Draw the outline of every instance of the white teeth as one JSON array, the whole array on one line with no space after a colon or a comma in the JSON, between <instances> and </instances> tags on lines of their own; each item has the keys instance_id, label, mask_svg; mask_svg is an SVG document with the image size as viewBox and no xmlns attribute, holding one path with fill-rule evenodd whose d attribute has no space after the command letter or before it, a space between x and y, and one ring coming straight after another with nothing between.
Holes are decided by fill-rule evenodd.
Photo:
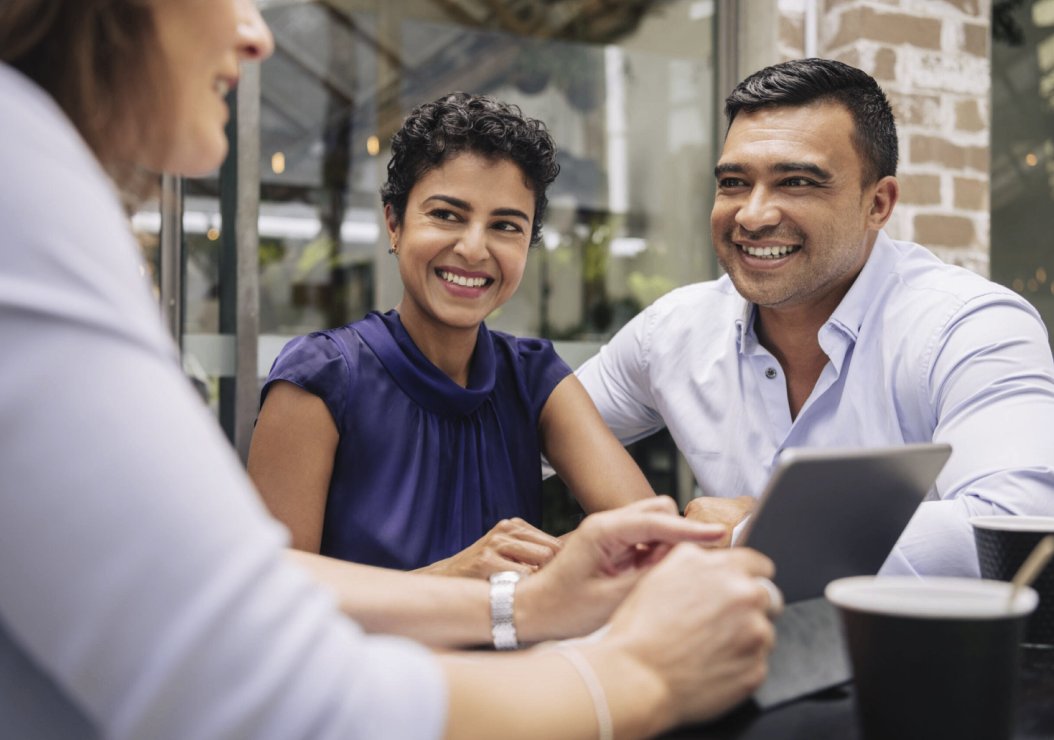
<instances>
[{"instance_id":1,"label":"white teeth","mask_svg":"<svg viewBox=\"0 0 1054 740\"><path fill-rule=\"evenodd\" d=\"M797 250L798 246L784 245L768 247L754 247L739 245L744 252L753 257L773 259L785 256Z\"/></svg>"},{"instance_id":2,"label":"white teeth","mask_svg":"<svg viewBox=\"0 0 1054 740\"><path fill-rule=\"evenodd\" d=\"M484 287L488 283L488 278L478 277L467 277L455 274L445 271L439 271L439 275L443 280L463 287L478 288Z\"/></svg>"},{"instance_id":3,"label":"white teeth","mask_svg":"<svg viewBox=\"0 0 1054 740\"><path fill-rule=\"evenodd\" d=\"M230 89L230 84L227 80L219 79L214 83L214 89L220 97L225 97L229 93Z\"/></svg>"}]
</instances>

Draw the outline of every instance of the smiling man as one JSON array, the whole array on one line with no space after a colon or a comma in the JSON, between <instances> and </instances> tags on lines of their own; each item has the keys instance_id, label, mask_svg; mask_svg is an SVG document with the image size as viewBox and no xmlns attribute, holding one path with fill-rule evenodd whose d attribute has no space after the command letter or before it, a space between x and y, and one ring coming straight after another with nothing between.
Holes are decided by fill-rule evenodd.
<instances>
[{"instance_id":1,"label":"smiling man","mask_svg":"<svg viewBox=\"0 0 1054 740\"><path fill-rule=\"evenodd\" d=\"M889 103L875 80L860 70L832 60L805 59L765 68L740 83L725 102L729 127L715 173L717 187L711 220L713 245L726 276L672 291L631 321L577 373L609 425L625 443L667 426L706 495L690 502L685 514L733 527L749 514L781 451L790 447L872 447L931 441L949 442L955 451L936 484L937 500L924 502L882 570L887 573L978 574L969 516L984 514L1054 514L1054 436L1046 431L1054 415L1054 368L1044 326L1035 310L1016 294L964 269L944 264L920 245L892 240L883 230L897 202L897 133Z\"/></svg>"}]
</instances>

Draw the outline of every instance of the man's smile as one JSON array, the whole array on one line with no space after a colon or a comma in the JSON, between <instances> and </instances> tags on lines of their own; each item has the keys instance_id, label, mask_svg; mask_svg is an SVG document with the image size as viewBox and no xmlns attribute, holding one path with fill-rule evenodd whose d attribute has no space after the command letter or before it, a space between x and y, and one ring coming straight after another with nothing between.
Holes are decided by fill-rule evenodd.
<instances>
[{"instance_id":1,"label":"man's smile","mask_svg":"<svg viewBox=\"0 0 1054 740\"><path fill-rule=\"evenodd\" d=\"M735 242L735 246L742 252L752 257L762 259L778 259L789 255L795 253L801 249L801 245L783 245L761 246L753 246Z\"/></svg>"}]
</instances>

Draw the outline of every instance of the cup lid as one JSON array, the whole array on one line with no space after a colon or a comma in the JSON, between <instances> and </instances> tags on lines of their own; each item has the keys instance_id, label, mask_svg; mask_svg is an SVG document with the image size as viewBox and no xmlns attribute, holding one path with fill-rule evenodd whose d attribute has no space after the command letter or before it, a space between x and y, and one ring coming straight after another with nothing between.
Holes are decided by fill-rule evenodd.
<instances>
[{"instance_id":1,"label":"cup lid","mask_svg":"<svg viewBox=\"0 0 1054 740\"><path fill-rule=\"evenodd\" d=\"M1005 531L1044 532L1054 533L1054 517L1036 516L1024 516L1008 515L1006 516L976 516L969 519L970 524L976 528Z\"/></svg>"},{"instance_id":2,"label":"cup lid","mask_svg":"<svg viewBox=\"0 0 1054 740\"><path fill-rule=\"evenodd\" d=\"M970 578L942 577L919 578L908 576L857 576L832 581L825 589L825 597L839 608L890 615L948 619L991 619L1027 615L1034 610L1038 602L1038 594L1031 587L1022 587L1017 594L1012 605L1008 605L1012 585L1008 582Z\"/></svg>"}]
</instances>

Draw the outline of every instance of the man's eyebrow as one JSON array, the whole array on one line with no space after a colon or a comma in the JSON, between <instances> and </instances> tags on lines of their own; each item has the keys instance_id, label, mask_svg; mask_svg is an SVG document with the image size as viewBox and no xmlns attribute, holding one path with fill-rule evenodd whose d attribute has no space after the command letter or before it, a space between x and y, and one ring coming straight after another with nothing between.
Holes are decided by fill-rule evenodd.
<instances>
[{"instance_id":1,"label":"man's eyebrow","mask_svg":"<svg viewBox=\"0 0 1054 740\"><path fill-rule=\"evenodd\" d=\"M745 167L736 163L722 163L715 166L714 172L715 178L719 178L723 175L733 173L741 173L745 171Z\"/></svg>"},{"instance_id":2,"label":"man's eyebrow","mask_svg":"<svg viewBox=\"0 0 1054 740\"><path fill-rule=\"evenodd\" d=\"M823 168L811 162L781 162L772 166L771 170L780 174L797 173L808 173L819 180L827 181L832 178L831 173ZM717 164L714 170L715 178L719 178L723 175L744 173L748 169L745 165L733 162Z\"/></svg>"},{"instance_id":3,"label":"man's eyebrow","mask_svg":"<svg viewBox=\"0 0 1054 740\"><path fill-rule=\"evenodd\" d=\"M775 164L773 170L780 173L787 173L806 172L811 174L816 178L822 180L829 180L833 177L830 172L811 162L788 162Z\"/></svg>"}]
</instances>

